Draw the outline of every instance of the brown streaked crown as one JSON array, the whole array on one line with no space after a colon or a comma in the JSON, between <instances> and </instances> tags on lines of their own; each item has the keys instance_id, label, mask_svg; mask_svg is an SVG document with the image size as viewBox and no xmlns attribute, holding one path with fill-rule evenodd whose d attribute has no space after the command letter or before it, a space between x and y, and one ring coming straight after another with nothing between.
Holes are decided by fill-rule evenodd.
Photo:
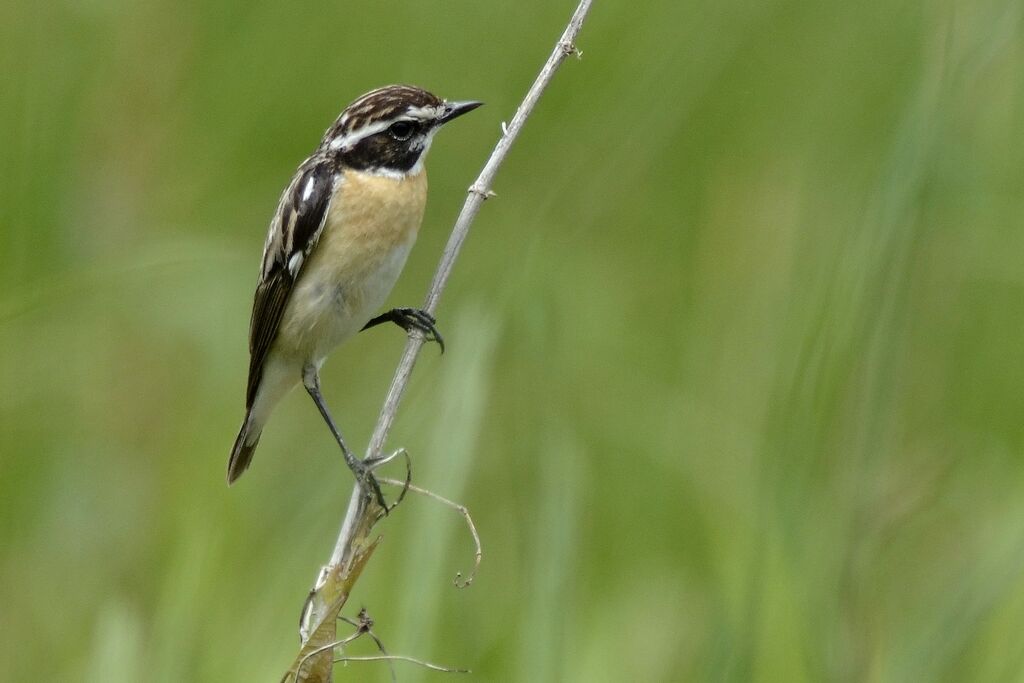
<instances>
[{"instance_id":1,"label":"brown streaked crown","mask_svg":"<svg viewBox=\"0 0 1024 683\"><path fill-rule=\"evenodd\" d=\"M439 107L443 105L443 100L423 89L408 85L389 85L371 91L361 96L348 105L324 136L325 142L350 134L375 123L401 116L411 108L430 107Z\"/></svg>"}]
</instances>

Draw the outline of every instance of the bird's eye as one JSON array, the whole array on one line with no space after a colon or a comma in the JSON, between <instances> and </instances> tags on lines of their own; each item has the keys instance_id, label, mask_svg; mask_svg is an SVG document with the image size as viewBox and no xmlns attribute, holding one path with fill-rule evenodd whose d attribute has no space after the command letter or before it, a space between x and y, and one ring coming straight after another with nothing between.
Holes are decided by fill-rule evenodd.
<instances>
[{"instance_id":1,"label":"bird's eye","mask_svg":"<svg viewBox=\"0 0 1024 683\"><path fill-rule=\"evenodd\" d=\"M389 126L389 132L392 137L397 140L402 141L408 140L411 136L413 132L413 125L407 121L399 121Z\"/></svg>"}]
</instances>

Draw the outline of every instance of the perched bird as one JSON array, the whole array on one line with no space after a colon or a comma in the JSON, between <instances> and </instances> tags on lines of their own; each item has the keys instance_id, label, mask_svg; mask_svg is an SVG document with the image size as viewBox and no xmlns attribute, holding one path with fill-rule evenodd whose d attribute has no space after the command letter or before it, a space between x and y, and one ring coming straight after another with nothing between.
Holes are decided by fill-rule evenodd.
<instances>
[{"instance_id":1,"label":"perched bird","mask_svg":"<svg viewBox=\"0 0 1024 683\"><path fill-rule=\"evenodd\" d=\"M444 347L430 314L416 309L398 308L373 318L392 290L414 242L423 217L428 183L423 162L435 134L444 124L480 106L481 102L447 102L418 87L394 85L371 91L352 102L325 133L317 149L299 167L281 197L268 231L252 312L249 336L250 359L246 399L246 413L229 459L227 479L230 485L249 465L263 429L275 405L300 381L316 404L358 480L384 502L368 464L352 456L326 406L320 391L319 370L333 348L363 329L392 321L411 333L416 328Z\"/></svg>"}]
</instances>

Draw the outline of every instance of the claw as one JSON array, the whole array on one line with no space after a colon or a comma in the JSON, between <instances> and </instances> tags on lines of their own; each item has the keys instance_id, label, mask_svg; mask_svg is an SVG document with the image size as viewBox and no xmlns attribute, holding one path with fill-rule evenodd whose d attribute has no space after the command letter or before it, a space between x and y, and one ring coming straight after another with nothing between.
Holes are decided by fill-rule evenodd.
<instances>
[{"instance_id":1,"label":"claw","mask_svg":"<svg viewBox=\"0 0 1024 683\"><path fill-rule=\"evenodd\" d=\"M437 342L443 355L445 348L445 344L443 338L437 328L435 319L431 314L424 310L412 308L396 308L369 321L362 329L365 330L385 322L393 322L401 327L410 335L414 329L420 332L425 336L426 341L432 341Z\"/></svg>"},{"instance_id":2,"label":"claw","mask_svg":"<svg viewBox=\"0 0 1024 683\"><path fill-rule=\"evenodd\" d=\"M390 510L390 508L385 499L377 479L373 473L372 468L361 461L358 461L360 465L353 469L357 479L366 494L373 496L375 500L386 516Z\"/></svg>"},{"instance_id":3,"label":"claw","mask_svg":"<svg viewBox=\"0 0 1024 683\"><path fill-rule=\"evenodd\" d=\"M427 341L434 341L439 345L442 355L445 350L445 345L444 340L436 326L436 320L432 315L425 311L418 309L408 309L409 321L409 326L413 328L417 329L425 335ZM406 327L407 332L411 331Z\"/></svg>"}]
</instances>

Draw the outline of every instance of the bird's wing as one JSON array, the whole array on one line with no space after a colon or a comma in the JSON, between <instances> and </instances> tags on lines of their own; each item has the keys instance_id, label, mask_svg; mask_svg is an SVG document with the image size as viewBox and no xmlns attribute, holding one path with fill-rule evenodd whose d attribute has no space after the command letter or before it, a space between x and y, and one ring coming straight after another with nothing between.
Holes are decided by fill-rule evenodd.
<instances>
[{"instance_id":1,"label":"bird's wing","mask_svg":"<svg viewBox=\"0 0 1024 683\"><path fill-rule=\"evenodd\" d=\"M260 276L254 298L249 337L250 363L247 390L247 407L251 407L255 399L268 353L275 338L293 287L307 258L315 247L324 225L328 207L337 181L337 173L329 160L313 156L302 163L292 182L282 195L267 237Z\"/></svg>"}]
</instances>

